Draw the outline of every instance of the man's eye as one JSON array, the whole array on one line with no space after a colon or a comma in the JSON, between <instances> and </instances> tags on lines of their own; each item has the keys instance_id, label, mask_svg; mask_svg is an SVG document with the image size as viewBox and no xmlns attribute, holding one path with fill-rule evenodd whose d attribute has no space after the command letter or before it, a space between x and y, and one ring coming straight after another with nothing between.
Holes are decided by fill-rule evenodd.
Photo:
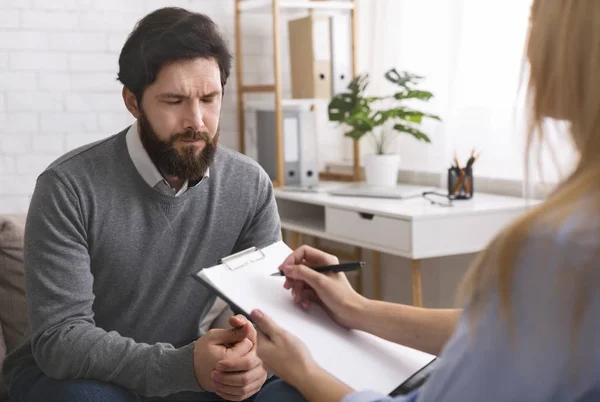
<instances>
[{"instance_id":1,"label":"man's eye","mask_svg":"<svg viewBox=\"0 0 600 402\"><path fill-rule=\"evenodd\" d=\"M174 105L179 104L183 101L181 100L175 100L173 101L164 101L168 104Z\"/></svg>"},{"instance_id":2,"label":"man's eye","mask_svg":"<svg viewBox=\"0 0 600 402\"><path fill-rule=\"evenodd\" d=\"M201 100L204 102L202 103L206 103L208 104L213 103L214 99L215 98L208 98Z\"/></svg>"}]
</instances>

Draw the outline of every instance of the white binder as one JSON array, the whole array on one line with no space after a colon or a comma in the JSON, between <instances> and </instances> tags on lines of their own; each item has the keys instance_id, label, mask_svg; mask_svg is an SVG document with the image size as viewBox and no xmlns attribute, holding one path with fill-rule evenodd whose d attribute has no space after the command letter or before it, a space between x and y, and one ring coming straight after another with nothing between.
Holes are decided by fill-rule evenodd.
<instances>
[{"instance_id":1,"label":"white binder","mask_svg":"<svg viewBox=\"0 0 600 402\"><path fill-rule=\"evenodd\" d=\"M352 76L351 33L351 21L350 16L346 13L337 15L330 17L331 62L332 76L331 82L332 84L332 93L334 96L345 91L353 77Z\"/></svg>"}]
</instances>

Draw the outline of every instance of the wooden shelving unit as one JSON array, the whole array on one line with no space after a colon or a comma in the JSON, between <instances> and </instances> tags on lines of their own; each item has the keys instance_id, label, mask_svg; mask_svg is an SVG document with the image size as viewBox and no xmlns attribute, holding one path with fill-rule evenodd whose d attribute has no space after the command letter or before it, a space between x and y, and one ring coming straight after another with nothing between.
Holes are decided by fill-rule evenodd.
<instances>
[{"instance_id":1,"label":"wooden shelving unit","mask_svg":"<svg viewBox=\"0 0 600 402\"><path fill-rule=\"evenodd\" d=\"M342 11L347 10L351 16L351 41L352 75L357 76L357 40L358 36L357 21L357 0L235 0L235 36L236 70L238 101L238 142L240 152L246 153L245 134L245 113L246 108L245 95L251 93L273 93L275 98L276 139L277 165L277 175L273 183L275 187L282 187L284 183L283 124L283 107L285 103L291 103L306 100L283 99L282 92L281 51L281 21L286 10L307 10ZM258 13L270 13L272 18L272 30L274 57L274 80L273 84L255 85L244 85L243 79L242 40L242 22L244 14L253 12ZM359 141L353 141L353 173L350 177L338 174L328 177L328 173L321 173L321 179L356 181L361 180L360 157Z\"/></svg>"}]
</instances>

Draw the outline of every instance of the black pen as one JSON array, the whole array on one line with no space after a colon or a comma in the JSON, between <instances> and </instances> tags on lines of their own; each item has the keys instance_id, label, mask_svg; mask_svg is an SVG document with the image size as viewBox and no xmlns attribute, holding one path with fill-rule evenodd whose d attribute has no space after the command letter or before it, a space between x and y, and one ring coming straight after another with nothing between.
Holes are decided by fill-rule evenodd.
<instances>
[{"instance_id":1,"label":"black pen","mask_svg":"<svg viewBox=\"0 0 600 402\"><path fill-rule=\"evenodd\" d=\"M333 265L322 266L316 267L309 267L312 269L320 273L325 273L346 272L350 272L358 269L364 267L365 263L366 262L361 261L357 262L351 262ZM271 276L286 276L282 271L278 271L278 272L271 274Z\"/></svg>"}]
</instances>

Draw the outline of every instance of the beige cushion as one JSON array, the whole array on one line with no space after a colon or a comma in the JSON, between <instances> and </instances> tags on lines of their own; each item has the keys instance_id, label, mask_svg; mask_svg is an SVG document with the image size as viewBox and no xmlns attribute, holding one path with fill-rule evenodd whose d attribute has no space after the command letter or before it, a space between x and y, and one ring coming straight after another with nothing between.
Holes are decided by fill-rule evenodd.
<instances>
[{"instance_id":1,"label":"beige cushion","mask_svg":"<svg viewBox=\"0 0 600 402\"><path fill-rule=\"evenodd\" d=\"M0 322L0 400L6 399L8 395L8 391L7 386L4 382L3 373L3 366L1 363L3 361L6 354L6 346L4 340L3 332L1 323Z\"/></svg>"},{"instance_id":2,"label":"beige cushion","mask_svg":"<svg viewBox=\"0 0 600 402\"><path fill-rule=\"evenodd\" d=\"M28 323L25 293L23 258L23 241L25 221L25 216L0 215L0 324L2 325L7 352L10 352L19 345L29 327Z\"/></svg>"}]
</instances>

